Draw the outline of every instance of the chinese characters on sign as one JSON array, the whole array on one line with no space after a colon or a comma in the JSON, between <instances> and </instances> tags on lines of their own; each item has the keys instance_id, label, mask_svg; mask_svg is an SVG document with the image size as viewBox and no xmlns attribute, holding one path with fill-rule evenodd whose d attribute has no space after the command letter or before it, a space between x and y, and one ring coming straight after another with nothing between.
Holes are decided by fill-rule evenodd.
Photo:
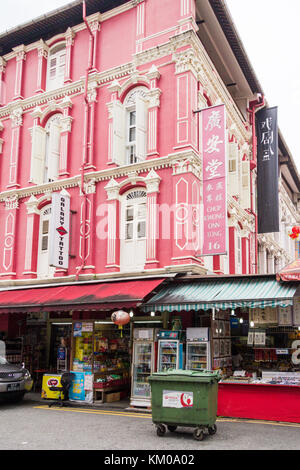
<instances>
[{"instance_id":1,"label":"chinese characters on sign","mask_svg":"<svg viewBox=\"0 0 300 470\"><path fill-rule=\"evenodd\" d=\"M256 113L257 143L257 201L258 223L258 233L270 233L279 231L279 213L278 168L278 136L277 113L277 107L272 108L264 108Z\"/></svg>"},{"instance_id":2,"label":"chinese characters on sign","mask_svg":"<svg viewBox=\"0 0 300 470\"><path fill-rule=\"evenodd\" d=\"M274 143L275 143L274 134L273 122L273 118L271 116L260 122L261 130L260 142L262 149L262 160L265 161L270 160L270 158L274 156L275 152Z\"/></svg>"},{"instance_id":3,"label":"chinese characters on sign","mask_svg":"<svg viewBox=\"0 0 300 470\"><path fill-rule=\"evenodd\" d=\"M227 203L226 162L226 128L225 105L214 106L201 111L201 137L203 161L203 198L204 220L204 226L203 255L213 255L226 253L227 225Z\"/></svg>"}]
</instances>

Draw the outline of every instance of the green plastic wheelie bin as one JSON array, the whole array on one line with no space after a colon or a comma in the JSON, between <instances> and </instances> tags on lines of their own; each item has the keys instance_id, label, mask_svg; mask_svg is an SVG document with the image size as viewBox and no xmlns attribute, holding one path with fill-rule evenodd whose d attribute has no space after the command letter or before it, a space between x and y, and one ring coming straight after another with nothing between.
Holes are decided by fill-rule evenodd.
<instances>
[{"instance_id":1,"label":"green plastic wheelie bin","mask_svg":"<svg viewBox=\"0 0 300 470\"><path fill-rule=\"evenodd\" d=\"M200 441L204 438L206 430L211 435L215 434L217 430L216 424L217 412L218 384L220 377L219 373L212 371L170 370L166 372L157 372L152 374L148 379L151 385L152 415L152 421L156 425L157 435L162 436L166 433L166 426L170 432L174 432L178 426L189 427L195 427L193 435L195 439Z\"/></svg>"}]
</instances>

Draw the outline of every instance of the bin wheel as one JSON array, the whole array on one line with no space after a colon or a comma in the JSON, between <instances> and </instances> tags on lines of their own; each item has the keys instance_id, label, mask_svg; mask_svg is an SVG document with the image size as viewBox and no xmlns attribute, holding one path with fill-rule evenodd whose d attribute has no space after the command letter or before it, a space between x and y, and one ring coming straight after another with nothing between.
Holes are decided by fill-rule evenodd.
<instances>
[{"instance_id":1,"label":"bin wheel","mask_svg":"<svg viewBox=\"0 0 300 470\"><path fill-rule=\"evenodd\" d=\"M198 428L197 427L194 431L193 435L194 439L198 441L202 441L204 438L204 433L202 429Z\"/></svg>"},{"instance_id":2,"label":"bin wheel","mask_svg":"<svg viewBox=\"0 0 300 470\"><path fill-rule=\"evenodd\" d=\"M164 425L160 424L161 425L157 425L156 430L158 436L161 437L165 435L166 431L166 427Z\"/></svg>"},{"instance_id":3,"label":"bin wheel","mask_svg":"<svg viewBox=\"0 0 300 470\"><path fill-rule=\"evenodd\" d=\"M217 426L214 424L213 426L209 426L208 429L208 431L209 435L213 435L216 434L217 430Z\"/></svg>"},{"instance_id":4,"label":"bin wheel","mask_svg":"<svg viewBox=\"0 0 300 470\"><path fill-rule=\"evenodd\" d=\"M174 425L170 425L169 424L168 429L170 432L175 432L177 428L178 427Z\"/></svg>"}]
</instances>

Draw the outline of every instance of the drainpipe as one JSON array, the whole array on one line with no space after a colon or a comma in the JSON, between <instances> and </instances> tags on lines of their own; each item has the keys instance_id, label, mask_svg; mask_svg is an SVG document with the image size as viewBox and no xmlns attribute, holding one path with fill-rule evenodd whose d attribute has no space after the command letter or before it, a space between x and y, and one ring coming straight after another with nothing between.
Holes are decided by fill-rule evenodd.
<instances>
[{"instance_id":1,"label":"drainpipe","mask_svg":"<svg viewBox=\"0 0 300 470\"><path fill-rule=\"evenodd\" d=\"M249 114L249 121L252 128L252 158L250 162L250 169L251 203L251 212L255 218L255 275L258 271L258 258L257 235L257 213L254 212L254 205L253 182L253 172L257 165L257 141L255 125L255 114L258 109L264 107L265 103L264 96L259 93L257 99L249 102L249 108L246 109Z\"/></svg>"},{"instance_id":2,"label":"drainpipe","mask_svg":"<svg viewBox=\"0 0 300 470\"><path fill-rule=\"evenodd\" d=\"M84 186L84 173L86 166L87 162L87 158L89 143L89 130L90 124L89 113L88 90L88 82L89 74L92 68L92 62L94 46L94 36L92 32L89 24L86 17L86 4L84 0L82 4L83 8L83 20L91 37L91 41L89 53L88 66L86 70L85 79L84 103L85 109L85 126L84 131L83 154L83 160L81 170L81 179L80 188L83 199L82 224L82 237L83 241L82 248L82 263L77 271L76 275L76 279L78 282L80 273L83 269L85 265L86 249L86 225L87 203L87 195Z\"/></svg>"}]
</instances>

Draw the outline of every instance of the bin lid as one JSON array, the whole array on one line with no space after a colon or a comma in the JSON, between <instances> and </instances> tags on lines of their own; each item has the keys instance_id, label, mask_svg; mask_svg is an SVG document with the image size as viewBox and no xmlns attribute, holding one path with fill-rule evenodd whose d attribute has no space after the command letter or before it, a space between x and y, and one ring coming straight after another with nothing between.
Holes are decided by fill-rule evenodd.
<instances>
[{"instance_id":1,"label":"bin lid","mask_svg":"<svg viewBox=\"0 0 300 470\"><path fill-rule=\"evenodd\" d=\"M208 370L198 371L178 369L173 369L163 372L156 372L151 375L148 380L158 380L161 378L168 380L169 379L182 381L187 380L191 380L195 379L201 381L209 382L213 380L219 381L221 377L218 371L212 371Z\"/></svg>"}]
</instances>

